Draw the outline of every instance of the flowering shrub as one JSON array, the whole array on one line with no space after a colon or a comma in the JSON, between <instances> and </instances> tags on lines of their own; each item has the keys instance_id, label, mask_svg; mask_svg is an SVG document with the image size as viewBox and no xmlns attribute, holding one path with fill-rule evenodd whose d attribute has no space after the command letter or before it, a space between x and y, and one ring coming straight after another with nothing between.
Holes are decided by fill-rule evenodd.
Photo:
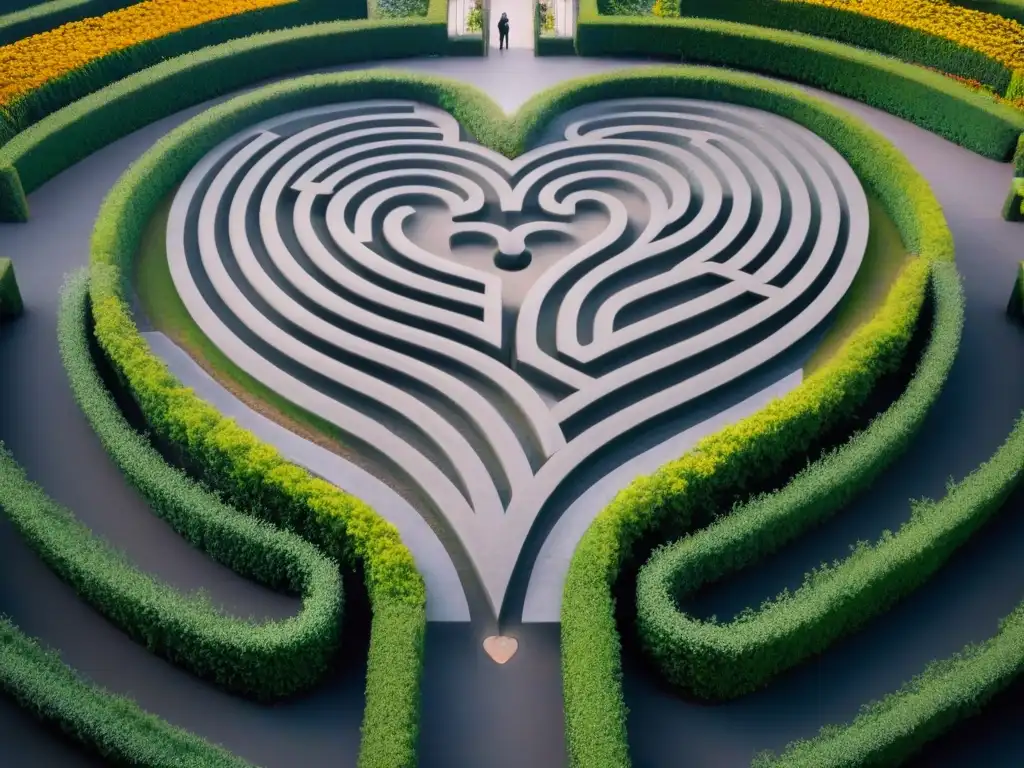
<instances>
[{"instance_id":1,"label":"flowering shrub","mask_svg":"<svg viewBox=\"0 0 1024 768\"><path fill-rule=\"evenodd\" d=\"M123 9L78 21L0 47L0 106L9 106L31 91L105 56L119 52L138 44L209 22L250 11L293 3L297 0L146 0Z\"/></svg>"}]
</instances>

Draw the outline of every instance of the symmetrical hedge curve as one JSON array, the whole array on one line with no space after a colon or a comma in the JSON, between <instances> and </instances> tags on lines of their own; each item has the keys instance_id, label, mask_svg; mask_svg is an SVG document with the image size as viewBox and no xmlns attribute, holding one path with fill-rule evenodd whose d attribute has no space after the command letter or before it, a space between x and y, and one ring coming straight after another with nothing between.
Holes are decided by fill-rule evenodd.
<instances>
[{"instance_id":1,"label":"symmetrical hedge curve","mask_svg":"<svg viewBox=\"0 0 1024 768\"><path fill-rule=\"evenodd\" d=\"M750 417L707 438L680 459L663 467L652 476L639 478L618 494L587 530L572 559L563 594L562 617L563 686L567 725L567 741L572 765L581 768L616 768L629 765L621 682L620 640L617 632L613 588L623 571L637 567L656 543L678 537L693 528L708 523L715 512L752 484L770 478L784 460L804 453L823 429L841 422L867 396L878 377L899 357L901 332L905 323L862 326L829 364L820 369L794 391ZM843 111L794 89L745 75L751 91L741 101L782 114L810 128L840 151L893 217L907 249L928 264L953 261L953 241L939 205L924 179L886 139ZM888 299L893 302L920 273L904 269ZM926 355L945 355L932 340ZM915 313L914 304L904 305L904 312ZM892 320L902 316L890 309Z\"/></svg>"},{"instance_id":2,"label":"symmetrical hedge curve","mask_svg":"<svg viewBox=\"0 0 1024 768\"><path fill-rule=\"evenodd\" d=\"M791 744L780 757L762 755L752 763L755 768L858 768L871 765L896 765L957 722L977 713L986 702L1024 674L1024 603L1022 603L1000 623L998 634L981 644L965 648L960 654L928 666L923 673L899 690L869 706L849 726L826 726L816 738ZM986 517L1020 480L1024 467L1024 416L1017 421L1011 434L991 459L953 487L943 501L929 503L920 520L909 523L906 532L945 527L955 541L971 520ZM943 512L951 512L956 519L944 525L938 518Z\"/></svg>"},{"instance_id":3,"label":"symmetrical hedge curve","mask_svg":"<svg viewBox=\"0 0 1024 768\"><path fill-rule=\"evenodd\" d=\"M166 464L153 448L127 425L93 367L86 328L85 281L70 282L63 298L59 322L59 344L73 392L104 444L129 479L148 498L155 512L191 541L226 566L269 587L300 594L304 601L299 615L282 621L256 623L224 615L204 598L184 595L140 570L32 483L9 454L0 454L0 505L17 530L47 565L106 617L149 649L230 690L265 699L289 694L313 684L323 673L338 646L342 605L341 581L337 565L295 535L274 529L237 512Z\"/></svg>"},{"instance_id":4,"label":"symmetrical hedge curve","mask_svg":"<svg viewBox=\"0 0 1024 768\"><path fill-rule=\"evenodd\" d=\"M200 768L252 768L249 763L141 709L130 699L116 696L84 680L62 662L56 653L46 651L7 620L0 618L0 691L45 722L58 728L112 765L125 766L186 766Z\"/></svg>"},{"instance_id":5,"label":"symmetrical hedge curve","mask_svg":"<svg viewBox=\"0 0 1024 768\"><path fill-rule=\"evenodd\" d=\"M581 0L575 41L578 53L588 56L656 55L774 75L827 90L892 113L985 156L1002 161L1008 160L1024 127L1024 114L1004 104L999 104L942 75L862 49L805 34L710 19L602 16L598 13L597 0Z\"/></svg>"},{"instance_id":6,"label":"symmetrical hedge curve","mask_svg":"<svg viewBox=\"0 0 1024 768\"><path fill-rule=\"evenodd\" d=\"M916 505L911 521L894 535L886 534L874 548L860 547L840 565L818 569L799 590L728 623L703 622L677 609L677 600L779 549L785 543L838 510L867 487L910 443L941 391L958 349L965 308L954 266L944 262L934 267L932 289L936 307L931 343L910 384L897 402L846 445L803 470L783 490L751 500L710 526L656 552L640 572L637 593L637 626L644 647L669 681L707 699L726 699L750 692L780 672L817 653L923 583L974 530L996 511L1017 478L1009 478L1006 486L993 490L984 503L966 507L963 491L952 491L942 502ZM903 301L896 291L892 297L900 302L886 309L893 312ZM871 322L887 322L883 312Z\"/></svg>"}]
</instances>

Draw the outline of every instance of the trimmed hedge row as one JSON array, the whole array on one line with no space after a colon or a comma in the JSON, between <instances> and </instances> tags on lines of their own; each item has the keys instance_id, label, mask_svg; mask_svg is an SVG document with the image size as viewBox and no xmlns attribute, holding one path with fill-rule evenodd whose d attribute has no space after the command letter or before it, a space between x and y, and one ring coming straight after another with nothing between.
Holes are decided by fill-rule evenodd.
<instances>
[{"instance_id":1,"label":"trimmed hedge row","mask_svg":"<svg viewBox=\"0 0 1024 768\"><path fill-rule=\"evenodd\" d=\"M56 727L112 764L120 766L201 766L205 768L251 768L249 763L143 710L133 701L112 694L85 681L61 661L57 654L43 649L7 620L0 617L0 691L45 722Z\"/></svg>"},{"instance_id":2,"label":"trimmed hedge row","mask_svg":"<svg viewBox=\"0 0 1024 768\"><path fill-rule=\"evenodd\" d=\"M793 0L673 0L679 16L715 19L803 33L875 51L905 61L981 82L1004 95L1008 89L1013 72L1005 63L952 39L860 12L855 5L849 9ZM614 4L614 0L598 0L601 12L608 12ZM1000 21L1000 26L1013 26Z\"/></svg>"},{"instance_id":3,"label":"trimmed hedge row","mask_svg":"<svg viewBox=\"0 0 1024 768\"><path fill-rule=\"evenodd\" d=\"M15 127L21 132L0 148L0 221L26 221L29 211L25 195L68 166L134 130L180 110L259 81L300 71L360 61L444 53L447 43L445 0L431 0L429 14L421 19L332 22L254 35L207 48L158 63L109 85L110 79L102 71L87 82L83 79L56 102L49 101L34 112L35 118L23 117ZM145 55L133 61L120 76L154 62L147 47ZM73 99L78 100L34 123L55 104Z\"/></svg>"},{"instance_id":4,"label":"trimmed hedge row","mask_svg":"<svg viewBox=\"0 0 1024 768\"><path fill-rule=\"evenodd\" d=\"M1003 207L1002 215L1006 221L1016 222L1024 220L1024 177L1018 177L1011 180L1011 187Z\"/></svg>"},{"instance_id":5,"label":"trimmed hedge row","mask_svg":"<svg viewBox=\"0 0 1024 768\"><path fill-rule=\"evenodd\" d=\"M1012 292L1007 307L1007 313L1012 317L1018 320L1024 319L1024 262L1021 262L1016 269L1016 275Z\"/></svg>"},{"instance_id":6,"label":"trimmed hedge row","mask_svg":"<svg viewBox=\"0 0 1024 768\"><path fill-rule=\"evenodd\" d=\"M862 548L837 567L824 568L808 576L804 586L726 624L701 621L680 612L677 601L705 585L737 571L771 553L838 510L864 490L907 448L942 390L960 342L964 311L962 293L954 265L942 262L933 269L932 288L936 309L931 341L906 391L888 410L844 446L809 466L778 492L753 499L710 526L656 552L640 572L637 590L637 625L643 647L670 682L707 699L729 699L760 687L775 675L823 649L923 583L996 507L982 503L959 520L964 494L955 491L942 503L915 509L914 520L893 537L886 534L875 549ZM884 309L872 322L902 329L909 339L913 316L901 307L916 297L916 283L901 279ZM923 277L929 265L920 259L912 264ZM999 503L1010 485L993 495L993 503Z\"/></svg>"},{"instance_id":7,"label":"trimmed hedge row","mask_svg":"<svg viewBox=\"0 0 1024 768\"><path fill-rule=\"evenodd\" d=\"M880 375L898 361L902 348L900 323L891 327L872 323L860 329L833 360L787 396L774 401L762 411L700 442L693 450L650 476L639 478L616 496L585 533L571 562L563 594L562 617L562 660L568 746L572 765L582 768L609 768L629 765L621 682L620 640L616 628L614 587L622 574L640 565L654 545L709 522L719 509L730 506L736 495L773 476L785 460L804 454L823 430L841 423L867 396ZM889 142L838 108L788 87L747 76L733 75L748 84L749 92L737 88L722 98L774 111L806 126L836 147L890 212L909 251L928 263L952 261L953 242L939 205L925 181ZM905 270L894 289L894 297L921 274L916 270Z\"/></svg>"},{"instance_id":8,"label":"trimmed hedge row","mask_svg":"<svg viewBox=\"0 0 1024 768\"><path fill-rule=\"evenodd\" d=\"M921 676L877 703L868 706L850 725L824 727L817 738L791 744L779 758L763 753L752 763L757 768L855 768L868 765L897 765L955 723L978 712L988 700L1019 678L1024 669L1024 604L1020 605L1001 624L997 634L981 645L968 647L950 659L932 663ZM915 519L890 541L903 540L898 546L905 558L913 538L921 539L919 545L930 546L933 556L941 558L943 553L997 507L1019 481L1024 467L1024 418L1020 419L995 455L956 486L939 502L929 502L916 512ZM877 551L895 546L885 541ZM943 514L951 515L949 520L941 520Z\"/></svg>"},{"instance_id":9,"label":"trimmed hedge row","mask_svg":"<svg viewBox=\"0 0 1024 768\"><path fill-rule=\"evenodd\" d=\"M600 16L597 11L597 0L581 0L575 47L581 55L647 55L664 56L770 74L831 91L897 115L982 155L1006 162L1024 129L1024 113L986 97L938 73L843 44L804 34L729 22L704 19Z\"/></svg>"},{"instance_id":10,"label":"trimmed hedge row","mask_svg":"<svg viewBox=\"0 0 1024 768\"><path fill-rule=\"evenodd\" d=\"M9 319L20 315L23 310L23 305L16 278L13 264L9 258L0 258L0 320Z\"/></svg>"},{"instance_id":11,"label":"trimmed hedge row","mask_svg":"<svg viewBox=\"0 0 1024 768\"><path fill-rule=\"evenodd\" d=\"M301 614L283 621L257 624L223 615L204 598L184 596L138 569L30 481L9 455L0 455L0 504L17 529L50 568L109 619L153 651L230 690L265 699L289 694L313 684L323 673L338 646L342 601L341 582L337 566L295 535L273 529L233 510L165 463L150 445L127 425L92 365L86 321L85 280L70 281L62 297L58 334L61 353L74 395L115 461L150 502L155 512L194 544L234 571L274 588L303 595Z\"/></svg>"}]
</instances>

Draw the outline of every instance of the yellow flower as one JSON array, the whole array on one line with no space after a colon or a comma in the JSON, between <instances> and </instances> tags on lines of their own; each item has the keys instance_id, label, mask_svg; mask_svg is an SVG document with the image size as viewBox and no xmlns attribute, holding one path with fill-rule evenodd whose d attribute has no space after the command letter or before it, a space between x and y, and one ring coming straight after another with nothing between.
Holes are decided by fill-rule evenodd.
<instances>
[{"instance_id":1,"label":"yellow flower","mask_svg":"<svg viewBox=\"0 0 1024 768\"><path fill-rule=\"evenodd\" d=\"M249 11L292 3L297 0L146 0L120 10L74 22L0 47L0 106L8 106L31 91L105 56L178 31Z\"/></svg>"}]
</instances>

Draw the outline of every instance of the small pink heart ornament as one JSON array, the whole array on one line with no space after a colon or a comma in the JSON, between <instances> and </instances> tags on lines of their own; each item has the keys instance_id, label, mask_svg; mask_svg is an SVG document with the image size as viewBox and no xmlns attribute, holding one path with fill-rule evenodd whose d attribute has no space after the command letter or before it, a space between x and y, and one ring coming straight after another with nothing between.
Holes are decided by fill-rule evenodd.
<instances>
[{"instance_id":1,"label":"small pink heart ornament","mask_svg":"<svg viewBox=\"0 0 1024 768\"><path fill-rule=\"evenodd\" d=\"M518 648L518 642L515 638L504 636L488 636L483 643L483 647L486 653L498 664L505 664L516 652Z\"/></svg>"}]
</instances>

